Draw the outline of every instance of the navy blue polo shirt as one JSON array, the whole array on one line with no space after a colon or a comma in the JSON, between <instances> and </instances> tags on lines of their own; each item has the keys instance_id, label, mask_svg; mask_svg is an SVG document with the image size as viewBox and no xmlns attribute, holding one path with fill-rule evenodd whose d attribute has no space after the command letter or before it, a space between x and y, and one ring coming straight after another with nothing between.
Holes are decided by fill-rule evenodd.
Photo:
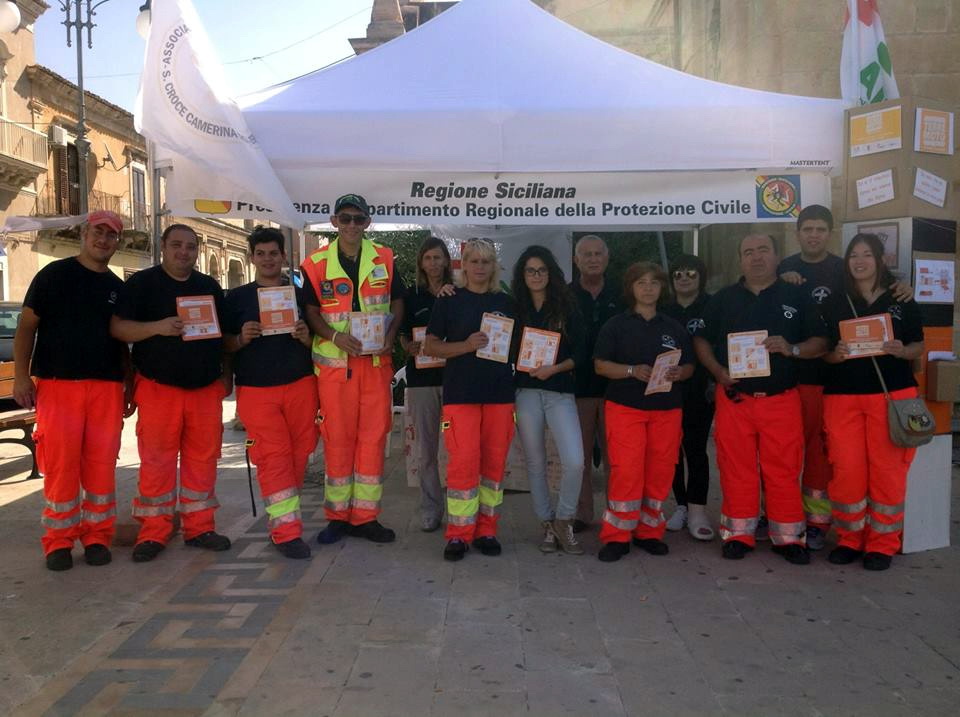
<instances>
[{"instance_id":1,"label":"navy blue polo shirt","mask_svg":"<svg viewBox=\"0 0 960 717\"><path fill-rule=\"evenodd\" d=\"M711 296L702 291L689 306L685 307L675 302L663 307L662 312L686 328L690 336L694 336L702 327L704 323L704 313ZM702 402L706 393L708 383L711 377L709 373L702 364L697 363L693 376L682 384L684 395L690 397L695 396Z\"/></svg>"},{"instance_id":2,"label":"navy blue polo shirt","mask_svg":"<svg viewBox=\"0 0 960 717\"><path fill-rule=\"evenodd\" d=\"M427 327L436 298L427 287L416 284L407 288L403 298L404 304L404 318L400 333L409 339L413 340L413 329L421 327ZM436 387L442 385L443 377L443 367L427 368L417 368L415 362L415 356L410 355L406 364L406 387Z\"/></svg>"},{"instance_id":3,"label":"navy blue polo shirt","mask_svg":"<svg viewBox=\"0 0 960 717\"><path fill-rule=\"evenodd\" d=\"M620 313L609 320L601 329L594 349L594 358L634 366L642 364L653 366L659 354L681 348L680 365L690 364L694 361L690 336L685 328L675 321L659 311L650 321L633 311ZM682 407L682 395L681 382L674 382L671 391L644 396L648 384L633 377L608 380L605 396L606 400L633 408L644 410L670 410Z\"/></svg>"},{"instance_id":4,"label":"navy blue polo shirt","mask_svg":"<svg viewBox=\"0 0 960 717\"><path fill-rule=\"evenodd\" d=\"M768 287L756 294L746 288L742 277L738 282L723 289L713 296L704 313L704 325L695 335L709 342L719 363L728 369L727 335L731 333L766 330L769 336L781 336L791 344L798 344L814 336L826 337L826 330L818 310L802 287L795 286L778 279ZM733 386L743 393L762 393L774 395L795 387L798 382L798 365L802 360L771 352L770 359L771 376L741 379Z\"/></svg>"},{"instance_id":5,"label":"navy blue polo shirt","mask_svg":"<svg viewBox=\"0 0 960 717\"><path fill-rule=\"evenodd\" d=\"M623 310L619 295L611 286L609 282L605 282L604 286L595 298L575 281L569 285L577 301L584 326L583 350L586 357L592 356L597 338L602 327L614 316ZM574 370L575 382L575 397L580 398L604 396L607 380L595 373L592 360L588 359L577 364Z\"/></svg>"}]
</instances>

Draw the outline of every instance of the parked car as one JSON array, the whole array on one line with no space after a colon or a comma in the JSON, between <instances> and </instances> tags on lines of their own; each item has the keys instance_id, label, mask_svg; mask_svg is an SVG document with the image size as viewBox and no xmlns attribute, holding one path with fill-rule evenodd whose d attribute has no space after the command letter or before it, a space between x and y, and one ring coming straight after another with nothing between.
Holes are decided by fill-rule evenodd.
<instances>
[{"instance_id":1,"label":"parked car","mask_svg":"<svg viewBox=\"0 0 960 717\"><path fill-rule=\"evenodd\" d=\"M14 336L20 317L22 310L22 304L18 302L0 302L0 361L13 361L13 344Z\"/></svg>"}]
</instances>

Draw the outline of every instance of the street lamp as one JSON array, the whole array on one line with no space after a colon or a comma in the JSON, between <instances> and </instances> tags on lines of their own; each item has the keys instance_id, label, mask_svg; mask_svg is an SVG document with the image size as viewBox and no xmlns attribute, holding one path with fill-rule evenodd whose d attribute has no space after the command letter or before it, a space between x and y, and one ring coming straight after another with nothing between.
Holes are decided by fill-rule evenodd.
<instances>
[{"instance_id":1,"label":"street lamp","mask_svg":"<svg viewBox=\"0 0 960 717\"><path fill-rule=\"evenodd\" d=\"M79 208L80 213L85 215L88 211L88 186L87 163L90 145L87 136L83 74L82 31L87 29L87 47L92 50L92 29L97 25L93 21L97 8L111 0L58 0L58 4L65 15L65 20L61 23L67 28L67 46L72 47L73 39L70 32L74 30L77 50L77 84L79 92L77 123L77 133L75 142L78 158ZM20 20L20 12L14 0L0 0L0 32L13 32L19 28ZM138 31L143 27L149 28L150 0L145 0L137 20Z\"/></svg>"}]
</instances>

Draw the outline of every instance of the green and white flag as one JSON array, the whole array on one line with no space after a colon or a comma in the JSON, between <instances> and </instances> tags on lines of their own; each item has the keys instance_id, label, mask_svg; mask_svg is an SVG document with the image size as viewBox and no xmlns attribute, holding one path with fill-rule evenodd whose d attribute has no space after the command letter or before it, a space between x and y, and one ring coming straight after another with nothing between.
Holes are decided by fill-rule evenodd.
<instances>
[{"instance_id":1,"label":"green and white flag","mask_svg":"<svg viewBox=\"0 0 960 717\"><path fill-rule=\"evenodd\" d=\"M877 6L877 0L847 0L841 59L841 96L848 106L864 105L900 97L892 67L891 60Z\"/></svg>"}]
</instances>

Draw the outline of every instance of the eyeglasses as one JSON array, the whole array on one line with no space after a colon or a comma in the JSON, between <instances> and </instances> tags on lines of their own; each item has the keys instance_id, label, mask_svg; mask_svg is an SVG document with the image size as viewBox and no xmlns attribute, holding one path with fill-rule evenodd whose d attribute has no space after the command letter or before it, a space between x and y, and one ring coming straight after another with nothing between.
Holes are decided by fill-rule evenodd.
<instances>
[{"instance_id":1,"label":"eyeglasses","mask_svg":"<svg viewBox=\"0 0 960 717\"><path fill-rule=\"evenodd\" d=\"M687 269L683 270L678 270L674 271L672 275L674 279L678 280L685 277L689 279L694 279L698 277L698 271L695 269Z\"/></svg>"},{"instance_id":2,"label":"eyeglasses","mask_svg":"<svg viewBox=\"0 0 960 717\"><path fill-rule=\"evenodd\" d=\"M341 213L336 215L339 224L348 225L352 223L356 225L362 225L370 219L367 215L361 214Z\"/></svg>"},{"instance_id":3,"label":"eyeglasses","mask_svg":"<svg viewBox=\"0 0 960 717\"><path fill-rule=\"evenodd\" d=\"M532 267L525 267L524 271L527 276L547 276L549 272L549 268L545 267L536 268Z\"/></svg>"}]
</instances>

